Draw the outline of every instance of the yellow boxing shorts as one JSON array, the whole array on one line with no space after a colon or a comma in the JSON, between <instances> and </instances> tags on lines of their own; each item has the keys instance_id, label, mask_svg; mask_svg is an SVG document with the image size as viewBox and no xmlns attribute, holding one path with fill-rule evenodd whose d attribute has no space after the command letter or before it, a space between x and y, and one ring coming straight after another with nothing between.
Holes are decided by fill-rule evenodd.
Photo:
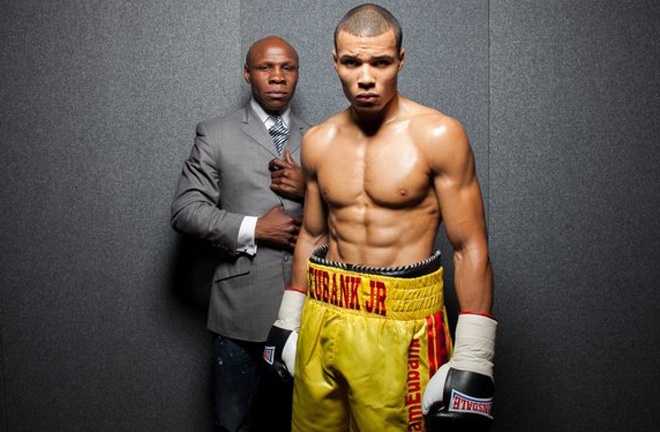
<instances>
[{"instance_id":1,"label":"yellow boxing shorts","mask_svg":"<svg viewBox=\"0 0 660 432\"><path fill-rule=\"evenodd\" d=\"M431 376L449 359L452 347L443 302L443 272L439 252L421 263L399 268L374 268L330 262L324 259L328 245L314 251L308 264L308 295L302 314L295 367L292 431L297 432L381 432L424 431L421 402L422 394Z\"/></svg>"}]
</instances>

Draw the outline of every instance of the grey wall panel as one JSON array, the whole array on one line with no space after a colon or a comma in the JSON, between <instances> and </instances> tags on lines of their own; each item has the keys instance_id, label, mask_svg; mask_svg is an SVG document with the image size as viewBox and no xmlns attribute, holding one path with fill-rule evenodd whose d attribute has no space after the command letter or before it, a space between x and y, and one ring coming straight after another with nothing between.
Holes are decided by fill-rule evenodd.
<instances>
[{"instance_id":1,"label":"grey wall panel","mask_svg":"<svg viewBox=\"0 0 660 432\"><path fill-rule=\"evenodd\" d=\"M496 308L501 324L496 372L501 391L497 406L499 430L551 431L566 430L597 431L658 430L660 402L653 395L660 377L656 364L660 331L655 321L660 308L657 286L660 269L656 262L660 246L659 210L660 174L656 167L660 157L660 74L660 14L655 2L495 1L491 3L491 89L490 212L493 258L496 271Z\"/></svg>"},{"instance_id":2,"label":"grey wall panel","mask_svg":"<svg viewBox=\"0 0 660 432\"><path fill-rule=\"evenodd\" d=\"M178 301L171 277L176 238L169 226L169 206L182 161L191 148L195 122L239 104L240 87L232 72L240 68L237 2L202 1L178 2L71 1L67 2L2 1L0 59L0 119L1 198L0 232L3 363L8 431L89 431L202 430L209 426L209 336L205 329L205 315Z\"/></svg>"}]
</instances>

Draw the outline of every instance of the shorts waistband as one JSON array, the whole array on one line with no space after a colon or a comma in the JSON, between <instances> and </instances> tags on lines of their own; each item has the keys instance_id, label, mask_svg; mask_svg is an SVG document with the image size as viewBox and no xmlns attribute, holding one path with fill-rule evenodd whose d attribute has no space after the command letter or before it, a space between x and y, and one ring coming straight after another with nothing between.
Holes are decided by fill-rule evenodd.
<instances>
[{"instance_id":1,"label":"shorts waistband","mask_svg":"<svg viewBox=\"0 0 660 432\"><path fill-rule=\"evenodd\" d=\"M325 259L330 246L326 244L315 249L308 260L313 263L361 273L395 277L400 278L414 278L426 275L434 272L441 268L441 252L437 251L430 257L420 262L405 266L393 267L373 267L332 261Z\"/></svg>"},{"instance_id":2,"label":"shorts waistband","mask_svg":"<svg viewBox=\"0 0 660 432\"><path fill-rule=\"evenodd\" d=\"M443 290L443 269L441 265L439 252L423 262L409 266L383 269L349 265L331 262L318 255L326 256L327 247L316 249L308 263L307 274L308 298L330 307L337 307L351 313L389 319L404 320L423 319L443 309L444 305Z\"/></svg>"}]
</instances>

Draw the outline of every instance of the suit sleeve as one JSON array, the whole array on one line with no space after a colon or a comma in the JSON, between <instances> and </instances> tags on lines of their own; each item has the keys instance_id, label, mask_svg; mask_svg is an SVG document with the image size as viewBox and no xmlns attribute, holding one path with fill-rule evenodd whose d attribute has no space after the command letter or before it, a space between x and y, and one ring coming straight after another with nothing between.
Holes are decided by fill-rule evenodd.
<instances>
[{"instance_id":1,"label":"suit sleeve","mask_svg":"<svg viewBox=\"0 0 660 432\"><path fill-rule=\"evenodd\" d=\"M238 234L244 215L229 212L221 208L220 204L221 200L219 182L221 174L217 165L212 142L203 123L199 123L197 127L195 140L190 156L185 162L178 183L171 209L171 225L178 232L196 237L205 240L231 254L236 254Z\"/></svg>"}]
</instances>

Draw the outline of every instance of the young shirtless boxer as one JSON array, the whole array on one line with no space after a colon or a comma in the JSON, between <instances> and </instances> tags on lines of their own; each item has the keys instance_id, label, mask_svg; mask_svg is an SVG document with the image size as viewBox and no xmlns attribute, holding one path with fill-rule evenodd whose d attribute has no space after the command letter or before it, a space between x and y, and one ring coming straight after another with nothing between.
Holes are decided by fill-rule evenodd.
<instances>
[{"instance_id":1,"label":"young shirtless boxer","mask_svg":"<svg viewBox=\"0 0 660 432\"><path fill-rule=\"evenodd\" d=\"M386 9L367 3L348 12L335 29L334 64L350 107L310 130L303 139L302 164L307 183L303 222L295 249L292 284L285 292L278 319L270 333L268 347L274 367L294 374L293 430L298 432L323 431L415 431L486 430L490 427L493 386L492 376L496 322L492 317L492 272L489 260L483 205L471 148L463 128L455 119L403 97L397 90L397 77L405 62L399 23ZM439 252L433 251L436 234L441 223L454 249L455 285L461 310L452 347L443 301L443 273Z\"/></svg>"}]
</instances>

